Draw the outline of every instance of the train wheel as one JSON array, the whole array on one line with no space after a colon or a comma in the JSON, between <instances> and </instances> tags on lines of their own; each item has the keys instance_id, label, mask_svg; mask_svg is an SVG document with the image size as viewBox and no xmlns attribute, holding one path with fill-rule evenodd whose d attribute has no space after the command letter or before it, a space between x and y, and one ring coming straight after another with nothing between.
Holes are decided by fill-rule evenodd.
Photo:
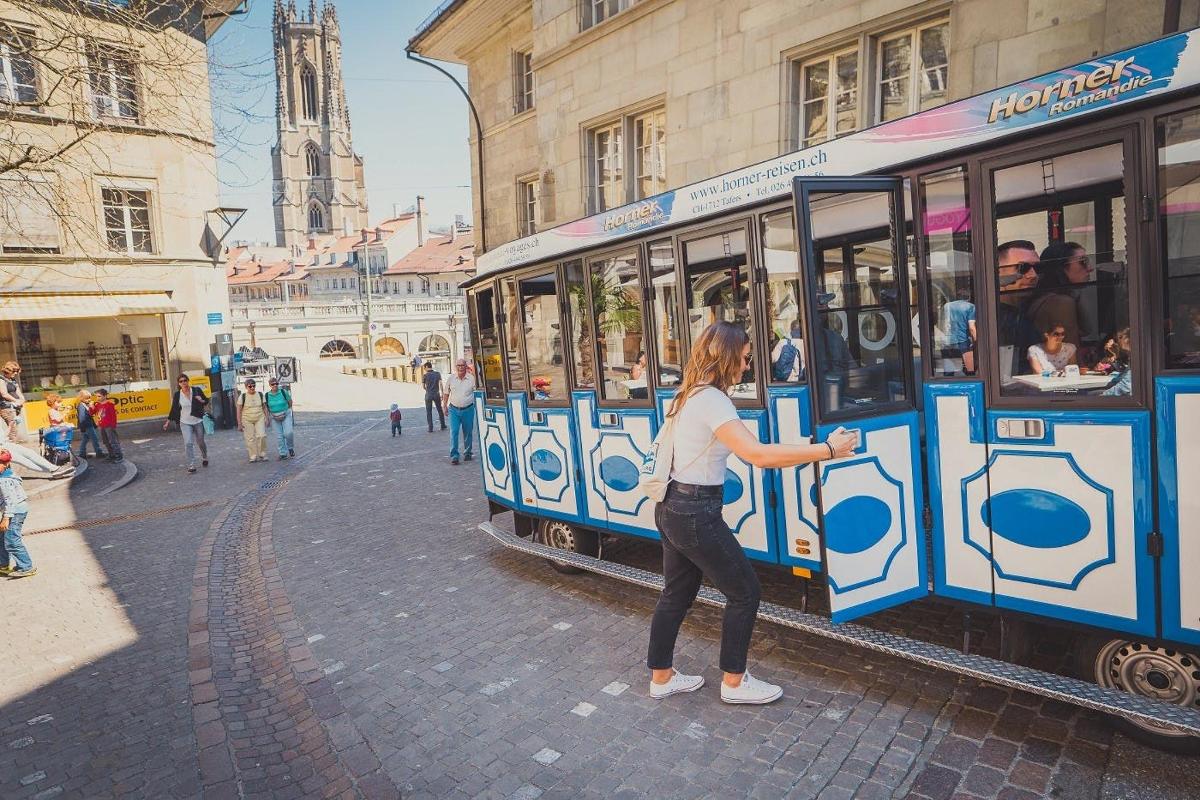
<instances>
[{"instance_id":1,"label":"train wheel","mask_svg":"<svg viewBox=\"0 0 1200 800\"><path fill-rule=\"evenodd\" d=\"M1080 650L1081 672L1100 685L1200 710L1200 657L1197 653L1129 640L1096 638ZM1184 754L1200 754L1200 736L1185 734L1164 726L1112 716L1111 720L1116 727L1133 738L1158 749Z\"/></svg>"},{"instance_id":2,"label":"train wheel","mask_svg":"<svg viewBox=\"0 0 1200 800\"><path fill-rule=\"evenodd\" d=\"M595 557L599 556L599 537L595 532L580 528L559 520L544 520L539 524L537 541L546 546L574 553ZM564 574L579 574L585 571L580 568L550 559L546 559L555 570Z\"/></svg>"}]
</instances>

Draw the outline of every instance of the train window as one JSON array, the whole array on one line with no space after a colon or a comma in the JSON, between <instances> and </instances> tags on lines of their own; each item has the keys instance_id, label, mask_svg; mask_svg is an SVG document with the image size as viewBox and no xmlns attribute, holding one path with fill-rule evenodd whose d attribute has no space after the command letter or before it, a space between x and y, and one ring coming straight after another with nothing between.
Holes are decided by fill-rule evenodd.
<instances>
[{"instance_id":1,"label":"train window","mask_svg":"<svg viewBox=\"0 0 1200 800\"><path fill-rule=\"evenodd\" d=\"M964 166L921 176L918 181L923 217L921 248L927 267L924 290L933 319L930 360L932 374L936 376L962 376L975 374L977 333L975 298L972 274L971 228L967 175Z\"/></svg>"},{"instance_id":2,"label":"train window","mask_svg":"<svg viewBox=\"0 0 1200 800\"><path fill-rule=\"evenodd\" d=\"M901 313L901 292L910 289L897 283L896 256L893 245L891 195L882 191L814 195L810 222L817 273L816 300L818 317L814 325L821 333L813 349L813 358L818 361L817 378L823 383L818 394L823 414L849 408L864 410L873 406L908 401L901 338L911 328L899 329L900 324L912 325Z\"/></svg>"},{"instance_id":3,"label":"train window","mask_svg":"<svg viewBox=\"0 0 1200 800\"><path fill-rule=\"evenodd\" d=\"M657 362L659 375L658 386L670 387L679 383L682 376L683 361L680 325L678 318L678 298L675 271L675 259L672 243L669 239L650 243L648 247L651 284L653 288L651 317L655 331Z\"/></svg>"},{"instance_id":4,"label":"train window","mask_svg":"<svg viewBox=\"0 0 1200 800\"><path fill-rule=\"evenodd\" d=\"M1047 397L1068 394L1118 396L1132 393L1127 264L1125 260L1124 148L1117 143L1044 158L993 171L993 185L997 238L996 271L997 293L996 320L1000 391L1003 396Z\"/></svg>"},{"instance_id":5,"label":"train window","mask_svg":"<svg viewBox=\"0 0 1200 800\"><path fill-rule=\"evenodd\" d=\"M503 381L503 364L495 310L495 290L491 287L477 291L474 299L475 323L473 334L477 342L477 357L482 377L483 388L489 400L503 400L505 395Z\"/></svg>"},{"instance_id":6,"label":"train window","mask_svg":"<svg viewBox=\"0 0 1200 800\"><path fill-rule=\"evenodd\" d=\"M1200 368L1200 110L1194 109L1161 119L1157 123L1158 164L1164 274L1165 361L1166 368Z\"/></svg>"},{"instance_id":7,"label":"train window","mask_svg":"<svg viewBox=\"0 0 1200 800\"><path fill-rule=\"evenodd\" d=\"M637 254L636 250L591 262L591 300L596 319L595 325L602 375L601 392L605 400L649 400L647 365L644 330L641 311L642 299Z\"/></svg>"},{"instance_id":8,"label":"train window","mask_svg":"<svg viewBox=\"0 0 1200 800\"><path fill-rule=\"evenodd\" d=\"M753 333L750 272L745 228L731 230L683 242L682 251L686 277L689 285L688 322L691 340L693 343L707 326L718 321L729 321L744 328L754 342ZM737 399L757 399L758 395L755 375L756 359L752 358L739 383L731 388L731 396Z\"/></svg>"},{"instance_id":9,"label":"train window","mask_svg":"<svg viewBox=\"0 0 1200 800\"><path fill-rule=\"evenodd\" d=\"M762 241L762 263L767 272L765 323L768 329L768 340L770 367L769 380L773 383L799 383L805 379L805 362L803 352L803 320L800 304L799 266L793 213L790 209L765 215L761 219Z\"/></svg>"},{"instance_id":10,"label":"train window","mask_svg":"<svg viewBox=\"0 0 1200 800\"><path fill-rule=\"evenodd\" d=\"M569 392L566 383L562 330L558 301L556 272L552 270L520 280L521 319L524 335L530 398L537 401L566 401Z\"/></svg>"},{"instance_id":11,"label":"train window","mask_svg":"<svg viewBox=\"0 0 1200 800\"><path fill-rule=\"evenodd\" d=\"M574 367L575 387L583 389L594 389L596 384L595 379L596 372L592 328L592 316L588 307L588 296L583 265L581 261L576 260L565 264L566 292L572 332L571 349Z\"/></svg>"},{"instance_id":12,"label":"train window","mask_svg":"<svg viewBox=\"0 0 1200 800\"><path fill-rule=\"evenodd\" d=\"M525 370L521 347L520 334L522 315L514 278L506 278L501 285L501 294L504 312L504 355L507 360L510 390L525 391L527 387Z\"/></svg>"}]
</instances>

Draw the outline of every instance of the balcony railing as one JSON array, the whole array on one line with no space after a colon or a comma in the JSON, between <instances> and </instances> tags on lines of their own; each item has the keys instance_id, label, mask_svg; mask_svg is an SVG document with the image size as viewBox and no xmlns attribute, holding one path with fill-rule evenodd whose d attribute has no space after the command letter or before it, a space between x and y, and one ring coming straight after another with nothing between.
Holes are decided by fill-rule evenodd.
<instances>
[{"instance_id":1,"label":"balcony railing","mask_svg":"<svg viewBox=\"0 0 1200 800\"><path fill-rule=\"evenodd\" d=\"M317 319L348 318L363 319L366 315L366 303L299 303L267 305L252 301L248 303L234 303L231 307L231 319L236 320L283 319ZM465 305L461 298L439 300L385 301L372 303L372 318L379 319L411 315L428 315L465 314Z\"/></svg>"}]
</instances>

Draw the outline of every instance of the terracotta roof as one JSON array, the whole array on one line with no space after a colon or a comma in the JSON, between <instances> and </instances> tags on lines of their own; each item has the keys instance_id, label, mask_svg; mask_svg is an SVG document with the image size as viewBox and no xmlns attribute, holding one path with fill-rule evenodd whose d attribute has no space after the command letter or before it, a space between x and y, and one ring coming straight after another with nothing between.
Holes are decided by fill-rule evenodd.
<instances>
[{"instance_id":1,"label":"terracotta roof","mask_svg":"<svg viewBox=\"0 0 1200 800\"><path fill-rule=\"evenodd\" d=\"M470 230L461 232L453 239L448 236L434 236L389 267L384 275L430 274L470 271L474 270L473 234Z\"/></svg>"},{"instance_id":2,"label":"terracotta roof","mask_svg":"<svg viewBox=\"0 0 1200 800\"><path fill-rule=\"evenodd\" d=\"M294 267L291 261L284 260L267 264L256 261L245 261L236 264L236 272L227 269L227 285L249 285L265 283L270 283L287 275L287 279L296 279L290 273ZM302 271L303 267L295 267L296 271Z\"/></svg>"}]
</instances>

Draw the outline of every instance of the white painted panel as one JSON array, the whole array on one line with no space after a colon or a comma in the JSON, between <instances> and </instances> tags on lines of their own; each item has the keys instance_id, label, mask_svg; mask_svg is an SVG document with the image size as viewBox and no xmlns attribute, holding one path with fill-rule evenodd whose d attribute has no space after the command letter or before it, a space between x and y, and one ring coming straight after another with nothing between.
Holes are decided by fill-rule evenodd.
<instances>
[{"instance_id":1,"label":"white painted panel","mask_svg":"<svg viewBox=\"0 0 1200 800\"><path fill-rule=\"evenodd\" d=\"M653 440L652 425L649 417L641 415L620 415L620 428L605 428L600 432L602 458L610 460L610 464L618 460L636 469L640 468ZM638 528L651 533L657 533L654 515L655 506L636 484L628 488L617 486L611 480L607 483L600 480L600 469L598 464L594 475L605 497L609 522Z\"/></svg>"},{"instance_id":2,"label":"white painted panel","mask_svg":"<svg viewBox=\"0 0 1200 800\"><path fill-rule=\"evenodd\" d=\"M511 452L508 440L507 411L504 407L486 406L482 397L476 396L476 416L480 446L480 457L485 491L514 503L514 486L511 471ZM492 414L492 420L486 420L486 414Z\"/></svg>"},{"instance_id":3,"label":"white painted panel","mask_svg":"<svg viewBox=\"0 0 1200 800\"><path fill-rule=\"evenodd\" d=\"M1179 621L1180 627L1200 632L1200 581L1196 580L1195 573L1200 561L1200 395L1179 393L1175 398L1175 425L1178 492L1179 574L1180 598Z\"/></svg>"},{"instance_id":4,"label":"white painted panel","mask_svg":"<svg viewBox=\"0 0 1200 800\"><path fill-rule=\"evenodd\" d=\"M781 514L786 536L785 551L790 556L811 561L819 565L821 541L817 509L812 501L812 489L816 479L816 467L811 465L780 469L781 487ZM780 444L810 444L814 439L801 434L801 399L796 397L781 397L776 400L777 425ZM801 554L798 550L797 539L806 541L809 553Z\"/></svg>"},{"instance_id":5,"label":"white painted panel","mask_svg":"<svg viewBox=\"0 0 1200 800\"><path fill-rule=\"evenodd\" d=\"M598 481L599 465L604 457L600 445L600 429L593 425L593 410L596 399L590 395L579 395L574 398L577 425L581 451L581 462L585 476L584 483L586 488L584 493L587 516L598 522L607 522L607 511L601 485Z\"/></svg>"},{"instance_id":6,"label":"white painted panel","mask_svg":"<svg viewBox=\"0 0 1200 800\"><path fill-rule=\"evenodd\" d=\"M945 568L946 583L950 586L990 594L992 590L992 564L985 555L965 541L963 505L962 480L984 468L987 454L985 442L973 443L970 438L970 398L962 395L938 395L935 400L938 424L938 464L941 480L942 550ZM978 482L986 492L986 480ZM978 499L986 499L986 493Z\"/></svg>"},{"instance_id":7,"label":"white painted panel","mask_svg":"<svg viewBox=\"0 0 1200 800\"><path fill-rule=\"evenodd\" d=\"M767 512L765 499L763 495L763 471L746 463L736 456L730 455L727 461L727 470L735 476L740 489L736 497L725 503L723 510L723 517L734 533L740 545L745 549L763 552L768 552ZM759 421L742 419L742 423L753 436L759 438ZM726 496L730 494L727 485Z\"/></svg>"}]
</instances>

